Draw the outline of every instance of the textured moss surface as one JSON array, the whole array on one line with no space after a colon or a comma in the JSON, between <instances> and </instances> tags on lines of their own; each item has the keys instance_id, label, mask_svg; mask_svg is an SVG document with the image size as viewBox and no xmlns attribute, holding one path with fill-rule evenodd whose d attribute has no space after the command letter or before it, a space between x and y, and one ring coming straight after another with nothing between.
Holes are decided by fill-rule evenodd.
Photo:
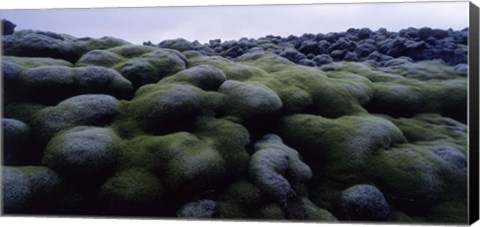
<instances>
[{"instance_id":1,"label":"textured moss surface","mask_svg":"<svg viewBox=\"0 0 480 227\"><path fill-rule=\"evenodd\" d=\"M14 35L19 41L6 40L8 50L2 58L2 70L5 81L3 127L5 147L2 185L4 196L4 210L8 213L37 213L238 219L295 219L330 222L347 220L467 223L467 79L465 74L439 60L411 61L405 58L389 59L381 68L368 61L338 61L317 67L299 65L272 52L279 46L268 40L257 40L259 47L236 58L208 55L197 49L198 45L181 39L165 42L159 47L133 45L114 38L78 39L69 36L25 31ZM355 189L359 185L368 185L368 190Z\"/></svg>"}]
</instances>

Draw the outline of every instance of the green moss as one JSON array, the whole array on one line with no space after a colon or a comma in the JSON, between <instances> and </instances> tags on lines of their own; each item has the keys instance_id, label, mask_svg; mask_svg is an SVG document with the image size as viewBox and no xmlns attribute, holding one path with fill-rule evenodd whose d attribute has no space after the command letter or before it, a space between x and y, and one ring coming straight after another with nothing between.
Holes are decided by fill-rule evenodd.
<instances>
[{"instance_id":1,"label":"green moss","mask_svg":"<svg viewBox=\"0 0 480 227\"><path fill-rule=\"evenodd\" d=\"M462 123L449 118L443 117L437 114L420 114L410 118L397 118L399 119L390 118L390 120L400 128L409 142L445 140L449 140L459 145L466 147L467 143L467 126Z\"/></svg>"},{"instance_id":2,"label":"green moss","mask_svg":"<svg viewBox=\"0 0 480 227\"><path fill-rule=\"evenodd\" d=\"M158 205L159 200L160 201L163 194L164 188L159 178L152 174L142 169L130 169L124 171L118 172L112 177L107 180L101 187L98 194L101 201L103 201L104 210L102 212L105 214L119 214L130 215L138 213L140 214L151 213L154 205Z\"/></svg>"},{"instance_id":3,"label":"green moss","mask_svg":"<svg viewBox=\"0 0 480 227\"><path fill-rule=\"evenodd\" d=\"M337 218L334 216L328 211L324 209L322 209L318 207L306 197L302 197L303 208L304 208L306 215L306 220L318 221L331 222L338 222Z\"/></svg>"},{"instance_id":4,"label":"green moss","mask_svg":"<svg viewBox=\"0 0 480 227\"><path fill-rule=\"evenodd\" d=\"M445 202L437 205L432 211L430 215L428 215L428 219L430 222L441 223L453 223L464 224L468 223L468 208L466 203L454 201L449 202Z\"/></svg>"},{"instance_id":5,"label":"green moss","mask_svg":"<svg viewBox=\"0 0 480 227\"><path fill-rule=\"evenodd\" d=\"M336 119L331 119L310 115L302 115L298 114L289 116L282 119L280 126L280 134L287 144L298 150L302 156L304 156L308 164L321 165L323 170L327 176L347 184L360 181L366 177L365 170L371 157L378 151L382 149L386 149L397 144L404 143L405 139L401 131L392 123L386 119L367 115L363 116L347 116Z\"/></svg>"},{"instance_id":6,"label":"green moss","mask_svg":"<svg viewBox=\"0 0 480 227\"><path fill-rule=\"evenodd\" d=\"M285 215L283 211L279 205L272 203L270 204L268 204L261 207L255 212L254 217L257 219L266 219L281 220L285 219Z\"/></svg>"},{"instance_id":7,"label":"green moss","mask_svg":"<svg viewBox=\"0 0 480 227\"><path fill-rule=\"evenodd\" d=\"M244 126L224 119L218 119L208 117L204 118L198 118L195 123L195 135L204 140L211 141L212 145L221 155L225 161L228 174L233 177L241 177L247 174L248 164L250 157L246 150L246 146L250 143L250 134Z\"/></svg>"},{"instance_id":8,"label":"green moss","mask_svg":"<svg viewBox=\"0 0 480 227\"><path fill-rule=\"evenodd\" d=\"M459 182L447 182L444 175L450 175L452 173L441 159L433 153L430 147L418 145L406 144L385 151L379 152L372 160L368 168L369 172L376 181L384 190L386 197L401 210L408 213L427 212L430 207L441 198L444 199L449 196L445 192L446 188L453 187Z\"/></svg>"}]
</instances>

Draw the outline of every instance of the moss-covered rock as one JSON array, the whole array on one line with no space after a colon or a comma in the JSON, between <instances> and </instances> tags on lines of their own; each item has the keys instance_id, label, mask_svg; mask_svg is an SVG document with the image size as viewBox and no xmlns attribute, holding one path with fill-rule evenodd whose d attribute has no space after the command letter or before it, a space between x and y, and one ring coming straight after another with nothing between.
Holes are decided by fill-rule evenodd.
<instances>
[{"instance_id":1,"label":"moss-covered rock","mask_svg":"<svg viewBox=\"0 0 480 227\"><path fill-rule=\"evenodd\" d=\"M99 190L98 195L99 198L102 202L100 212L103 214L126 215L141 215L156 214L155 206L158 206L164 191L164 187L159 178L146 170L140 169L130 169L124 171L118 172L104 183Z\"/></svg>"},{"instance_id":2,"label":"moss-covered rock","mask_svg":"<svg viewBox=\"0 0 480 227\"><path fill-rule=\"evenodd\" d=\"M297 187L307 182L312 176L310 168L304 163L300 159L298 152L283 144L281 138L273 134L268 134L255 144L256 151L251 158L249 168L249 174L258 187L267 194L273 196L282 206L286 206L287 198L290 194L295 194L292 184Z\"/></svg>"},{"instance_id":3,"label":"moss-covered rock","mask_svg":"<svg viewBox=\"0 0 480 227\"><path fill-rule=\"evenodd\" d=\"M210 91L211 90L217 90L222 83L226 81L226 77L224 73L218 69L213 66L207 65L198 65L185 70L181 71L173 76L165 79L161 81L166 83L171 82L185 82L198 87L204 90Z\"/></svg>"},{"instance_id":4,"label":"moss-covered rock","mask_svg":"<svg viewBox=\"0 0 480 227\"><path fill-rule=\"evenodd\" d=\"M79 126L63 132L54 137L48 144L45 149L45 153L43 159L43 164L59 173L61 175L67 178L78 180L82 178L86 178L92 183L107 176L112 173L115 168L120 140L112 131L106 128Z\"/></svg>"},{"instance_id":5,"label":"moss-covered rock","mask_svg":"<svg viewBox=\"0 0 480 227\"><path fill-rule=\"evenodd\" d=\"M104 94L108 94L121 99L127 99L131 97L133 93L133 87L131 82L127 80L120 74L114 70L105 67L95 66L88 66L84 67L76 68L75 72L77 77L76 78L78 89L79 94L93 94L97 93Z\"/></svg>"},{"instance_id":6,"label":"moss-covered rock","mask_svg":"<svg viewBox=\"0 0 480 227\"><path fill-rule=\"evenodd\" d=\"M312 115L299 114L286 117L283 119L280 127L281 136L287 143L299 151L307 163L320 166L325 175L329 177L345 184L350 184L354 182L360 182L368 176L365 171L371 159L379 150L386 149L397 144L405 143L406 139L400 130L391 122L383 118L368 115L362 116L347 116L336 119L330 119Z\"/></svg>"},{"instance_id":7,"label":"moss-covered rock","mask_svg":"<svg viewBox=\"0 0 480 227\"><path fill-rule=\"evenodd\" d=\"M225 108L226 114L242 118L243 119L248 120L256 118L268 116L277 113L279 113L282 107L282 103L278 95L267 87L263 86L258 86L230 80L223 83L219 88L219 92L225 94L227 99Z\"/></svg>"},{"instance_id":8,"label":"moss-covered rock","mask_svg":"<svg viewBox=\"0 0 480 227\"><path fill-rule=\"evenodd\" d=\"M117 113L119 106L118 100L111 96L105 95L80 95L65 100L61 102L56 106L51 107L47 107L37 112L33 119L32 124L37 141L46 142L56 134L62 130L81 125L102 126L109 123Z\"/></svg>"},{"instance_id":9,"label":"moss-covered rock","mask_svg":"<svg viewBox=\"0 0 480 227\"><path fill-rule=\"evenodd\" d=\"M56 173L47 167L41 166L18 166L20 167L2 166L2 188L3 212L7 214L48 214L51 210L51 202L55 200L63 191L62 178Z\"/></svg>"},{"instance_id":10,"label":"moss-covered rock","mask_svg":"<svg viewBox=\"0 0 480 227\"><path fill-rule=\"evenodd\" d=\"M83 55L82 56L76 63L77 66L82 66L93 65L98 66L111 67L116 64L123 60L124 59L120 56L107 50L92 50Z\"/></svg>"},{"instance_id":11,"label":"moss-covered rock","mask_svg":"<svg viewBox=\"0 0 480 227\"><path fill-rule=\"evenodd\" d=\"M307 220L315 221L328 222L338 222L338 219L332 214L328 211L324 209L318 207L311 201L307 198L306 197L302 197L302 206L305 211L306 219Z\"/></svg>"}]
</instances>

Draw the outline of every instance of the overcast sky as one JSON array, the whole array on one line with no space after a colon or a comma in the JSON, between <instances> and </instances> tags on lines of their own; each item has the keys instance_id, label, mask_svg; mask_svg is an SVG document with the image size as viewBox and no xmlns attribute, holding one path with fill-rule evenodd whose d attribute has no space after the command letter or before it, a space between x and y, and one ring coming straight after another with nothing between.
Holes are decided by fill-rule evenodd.
<instances>
[{"instance_id":1,"label":"overcast sky","mask_svg":"<svg viewBox=\"0 0 480 227\"><path fill-rule=\"evenodd\" d=\"M181 37L191 41L196 40L205 43L212 39L219 38L223 40L237 40L242 37L257 38L270 34L283 36L294 35L301 35L305 33L323 33L344 31L350 28L360 28L367 27L373 30L384 27L391 31L397 31L403 28L412 27L427 27L460 30L468 26L468 2L420 2L418 3L376 3L354 4L331 4L256 6L232 6L133 8L87 9L2 10L1 17L9 20L17 25L16 30L31 29L69 34L78 37L87 37L99 38L103 36L113 36L137 44L147 41L158 43L163 40Z\"/></svg>"}]
</instances>

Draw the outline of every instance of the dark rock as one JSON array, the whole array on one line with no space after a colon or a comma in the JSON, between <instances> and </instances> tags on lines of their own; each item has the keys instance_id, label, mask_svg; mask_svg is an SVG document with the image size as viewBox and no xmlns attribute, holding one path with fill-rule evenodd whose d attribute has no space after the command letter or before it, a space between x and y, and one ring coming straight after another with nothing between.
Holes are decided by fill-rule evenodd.
<instances>
[{"instance_id":1,"label":"dark rock","mask_svg":"<svg viewBox=\"0 0 480 227\"><path fill-rule=\"evenodd\" d=\"M316 62L308 59L303 59L299 61L298 64L308 66L313 67L317 66Z\"/></svg>"},{"instance_id":2,"label":"dark rock","mask_svg":"<svg viewBox=\"0 0 480 227\"><path fill-rule=\"evenodd\" d=\"M339 216L343 219L347 220L364 221L385 221L389 214L389 206L386 201L382 193L375 187L371 185L355 185L343 191L338 201L338 210Z\"/></svg>"},{"instance_id":3,"label":"dark rock","mask_svg":"<svg viewBox=\"0 0 480 227\"><path fill-rule=\"evenodd\" d=\"M323 54L325 51L326 50L321 47L320 47L316 41L308 40L302 42L298 50L304 54L315 54L313 55Z\"/></svg>"},{"instance_id":4,"label":"dark rock","mask_svg":"<svg viewBox=\"0 0 480 227\"><path fill-rule=\"evenodd\" d=\"M331 52L330 55L334 61L339 61L343 59L348 51L346 50L335 50Z\"/></svg>"},{"instance_id":5,"label":"dark rock","mask_svg":"<svg viewBox=\"0 0 480 227\"><path fill-rule=\"evenodd\" d=\"M355 53L351 52L347 52L344 57L343 60L348 61L358 61L358 57Z\"/></svg>"},{"instance_id":6,"label":"dark rock","mask_svg":"<svg viewBox=\"0 0 480 227\"><path fill-rule=\"evenodd\" d=\"M183 51L192 50L193 48L193 44L185 39L181 38L177 38L179 39L165 40L158 44L159 47L164 48L172 49L177 50L183 52Z\"/></svg>"},{"instance_id":7,"label":"dark rock","mask_svg":"<svg viewBox=\"0 0 480 227\"><path fill-rule=\"evenodd\" d=\"M2 119L3 135L3 165L21 165L28 164L29 159L28 152L26 149L30 139L30 127L26 124L20 121L14 119L10 119L5 118Z\"/></svg>"},{"instance_id":8,"label":"dark rock","mask_svg":"<svg viewBox=\"0 0 480 227\"><path fill-rule=\"evenodd\" d=\"M317 65L321 66L322 65L329 64L333 62L333 58L326 54L321 54L323 55L319 55L313 58L312 60L317 63Z\"/></svg>"},{"instance_id":9,"label":"dark rock","mask_svg":"<svg viewBox=\"0 0 480 227\"><path fill-rule=\"evenodd\" d=\"M9 214L48 214L50 211L52 203L63 191L62 183L63 181L59 175L47 167L41 166L24 166L20 167L2 166L2 186L3 212Z\"/></svg>"},{"instance_id":10,"label":"dark rock","mask_svg":"<svg viewBox=\"0 0 480 227\"><path fill-rule=\"evenodd\" d=\"M178 212L177 213L177 217L184 218L193 218L197 219L202 218L212 218L215 213L217 208L216 209L217 205L216 202L212 200L199 200L199 201L188 203L182 206Z\"/></svg>"},{"instance_id":11,"label":"dark rock","mask_svg":"<svg viewBox=\"0 0 480 227\"><path fill-rule=\"evenodd\" d=\"M2 35L10 35L14 33L14 28L15 30L16 25L10 21L6 20L7 19L2 19Z\"/></svg>"},{"instance_id":12,"label":"dark rock","mask_svg":"<svg viewBox=\"0 0 480 227\"><path fill-rule=\"evenodd\" d=\"M436 150L435 148L434 153L444 160L450 164L455 168L465 171L467 168L467 159L465 155L460 151L457 149L453 147L442 147L437 149Z\"/></svg>"}]
</instances>

